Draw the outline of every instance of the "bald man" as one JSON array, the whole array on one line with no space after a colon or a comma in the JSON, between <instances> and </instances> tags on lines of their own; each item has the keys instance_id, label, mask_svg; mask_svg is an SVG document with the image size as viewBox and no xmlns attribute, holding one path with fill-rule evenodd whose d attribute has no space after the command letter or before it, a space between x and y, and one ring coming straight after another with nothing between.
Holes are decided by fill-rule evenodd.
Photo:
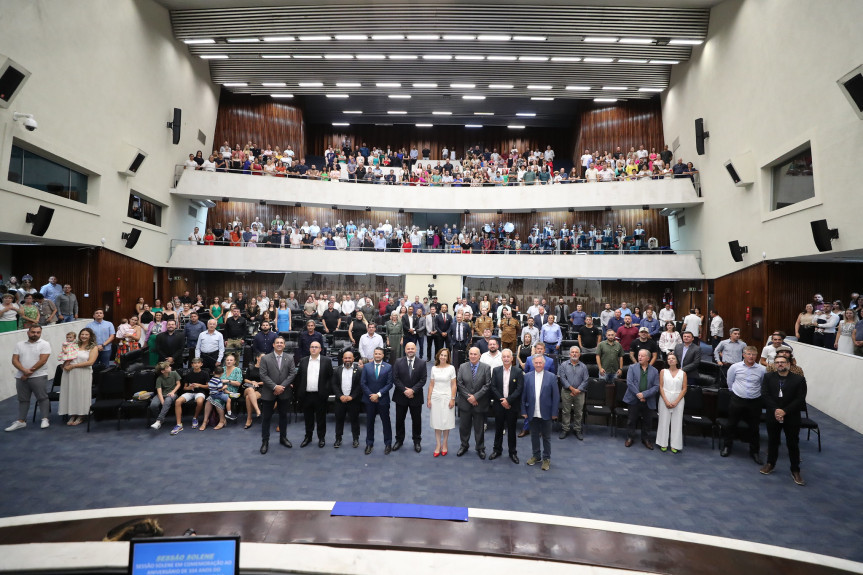
<instances>
[{"instance_id":1,"label":"bald man","mask_svg":"<svg viewBox=\"0 0 863 575\"><path fill-rule=\"evenodd\" d=\"M412 423L412 437L415 452L421 453L421 438L422 420L421 413L423 402L423 389L427 380L426 362L416 356L417 348L415 342L410 342L405 345L405 356L397 360L393 366L393 381L394 387L393 400L396 405L395 440L393 451L399 450L405 439L405 424L408 411L410 412Z\"/></svg>"},{"instance_id":2,"label":"bald man","mask_svg":"<svg viewBox=\"0 0 863 575\"><path fill-rule=\"evenodd\" d=\"M468 353L468 361L462 364L457 373L457 399L459 410L459 431L461 444L456 456L461 457L468 451L471 430L473 426L476 450L480 459L485 459L484 432L485 415L489 409L490 401L491 371L489 366L480 362L480 350L476 347L471 347Z\"/></svg>"}]
</instances>

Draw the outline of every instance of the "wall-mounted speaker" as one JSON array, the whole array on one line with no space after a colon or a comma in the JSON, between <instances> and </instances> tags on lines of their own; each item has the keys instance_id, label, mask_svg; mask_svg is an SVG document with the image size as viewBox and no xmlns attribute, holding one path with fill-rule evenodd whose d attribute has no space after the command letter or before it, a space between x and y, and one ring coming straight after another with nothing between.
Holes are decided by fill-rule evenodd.
<instances>
[{"instance_id":1,"label":"wall-mounted speaker","mask_svg":"<svg viewBox=\"0 0 863 575\"><path fill-rule=\"evenodd\" d=\"M729 242L729 247L731 255L735 262L743 262L743 253L748 253L748 246L741 246L737 240Z\"/></svg>"},{"instance_id":2,"label":"wall-mounted speaker","mask_svg":"<svg viewBox=\"0 0 863 575\"><path fill-rule=\"evenodd\" d=\"M695 130L696 150L698 155L705 155L704 140L709 137L709 132L704 130L704 123L703 118L697 118L695 121Z\"/></svg>"},{"instance_id":3,"label":"wall-mounted speaker","mask_svg":"<svg viewBox=\"0 0 863 575\"><path fill-rule=\"evenodd\" d=\"M840 238L838 229L830 229L825 218L821 220L813 221L810 222L814 241L819 252L832 251L832 240Z\"/></svg>"},{"instance_id":4,"label":"wall-mounted speaker","mask_svg":"<svg viewBox=\"0 0 863 575\"><path fill-rule=\"evenodd\" d=\"M0 108L7 108L11 105L12 101L20 92L30 75L30 72L12 60L4 57L0 56Z\"/></svg>"},{"instance_id":5,"label":"wall-mounted speaker","mask_svg":"<svg viewBox=\"0 0 863 575\"><path fill-rule=\"evenodd\" d=\"M172 130L172 143L175 145L179 144L181 135L181 128L182 112L180 108L173 108L173 120L167 123L167 128Z\"/></svg>"},{"instance_id":6,"label":"wall-mounted speaker","mask_svg":"<svg viewBox=\"0 0 863 575\"><path fill-rule=\"evenodd\" d=\"M863 119L863 64L838 80L837 83L845 96L860 119Z\"/></svg>"},{"instance_id":7,"label":"wall-mounted speaker","mask_svg":"<svg viewBox=\"0 0 863 575\"><path fill-rule=\"evenodd\" d=\"M120 167L119 173L128 177L133 177L137 174L148 154L135 146L129 145L124 143L118 146L118 163Z\"/></svg>"},{"instance_id":8,"label":"wall-mounted speaker","mask_svg":"<svg viewBox=\"0 0 863 575\"><path fill-rule=\"evenodd\" d=\"M753 157L751 151L735 156L725 162L724 165L735 186L742 187L751 185L754 181L754 175L755 171Z\"/></svg>"},{"instance_id":9,"label":"wall-mounted speaker","mask_svg":"<svg viewBox=\"0 0 863 575\"><path fill-rule=\"evenodd\" d=\"M141 230L137 228L133 228L133 230L129 233L122 233L122 239L125 240L125 246L127 249L131 249L135 247L141 234Z\"/></svg>"},{"instance_id":10,"label":"wall-mounted speaker","mask_svg":"<svg viewBox=\"0 0 863 575\"><path fill-rule=\"evenodd\" d=\"M54 212L54 208L49 208L40 204L37 214L27 213L26 216L26 223L32 223L31 234L37 236L44 236L48 229L52 220Z\"/></svg>"}]
</instances>

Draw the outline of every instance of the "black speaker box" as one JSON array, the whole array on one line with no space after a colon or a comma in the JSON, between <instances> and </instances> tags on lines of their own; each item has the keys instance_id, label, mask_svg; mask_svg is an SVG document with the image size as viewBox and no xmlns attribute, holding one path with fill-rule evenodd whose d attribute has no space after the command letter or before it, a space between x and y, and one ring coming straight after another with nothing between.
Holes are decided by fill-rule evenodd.
<instances>
[{"instance_id":1,"label":"black speaker box","mask_svg":"<svg viewBox=\"0 0 863 575\"><path fill-rule=\"evenodd\" d=\"M175 145L179 144L181 135L181 126L182 112L180 108L173 108L173 118L172 122L167 122L167 127L172 130L172 143Z\"/></svg>"},{"instance_id":2,"label":"black speaker box","mask_svg":"<svg viewBox=\"0 0 863 575\"><path fill-rule=\"evenodd\" d=\"M18 64L11 60L0 57L0 108L8 108L12 101L20 92L31 73Z\"/></svg>"},{"instance_id":3,"label":"black speaker box","mask_svg":"<svg viewBox=\"0 0 863 575\"><path fill-rule=\"evenodd\" d=\"M138 241L141 233L141 230L137 228L133 228L132 232L128 233L129 234L123 233L122 238L126 240L125 246L128 250L134 248Z\"/></svg>"},{"instance_id":4,"label":"black speaker box","mask_svg":"<svg viewBox=\"0 0 863 575\"><path fill-rule=\"evenodd\" d=\"M731 255L735 262L743 262L743 253L748 253L748 246L740 246L739 241L735 240L729 242L729 247Z\"/></svg>"},{"instance_id":5,"label":"black speaker box","mask_svg":"<svg viewBox=\"0 0 863 575\"><path fill-rule=\"evenodd\" d=\"M30 234L37 236L44 236L50 225L55 209L40 205L36 214L27 213L26 218L26 223L33 223Z\"/></svg>"},{"instance_id":6,"label":"black speaker box","mask_svg":"<svg viewBox=\"0 0 863 575\"><path fill-rule=\"evenodd\" d=\"M812 231L813 238L817 248L820 252L831 251L833 250L831 240L839 238L838 229L829 229L826 219L819 220L810 222Z\"/></svg>"},{"instance_id":7,"label":"black speaker box","mask_svg":"<svg viewBox=\"0 0 863 575\"><path fill-rule=\"evenodd\" d=\"M704 146L704 140L709 137L709 132L704 131L704 125L703 118L699 118L695 120L695 130L696 150L698 155L704 155L705 151Z\"/></svg>"}]
</instances>

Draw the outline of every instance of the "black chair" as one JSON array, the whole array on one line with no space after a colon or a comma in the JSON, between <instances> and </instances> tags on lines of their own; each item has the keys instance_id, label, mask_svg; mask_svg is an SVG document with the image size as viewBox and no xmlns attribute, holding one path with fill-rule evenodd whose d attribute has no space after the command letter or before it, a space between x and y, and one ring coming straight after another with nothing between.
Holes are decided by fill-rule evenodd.
<instances>
[{"instance_id":1,"label":"black chair","mask_svg":"<svg viewBox=\"0 0 863 575\"><path fill-rule=\"evenodd\" d=\"M607 404L606 381L596 378L589 378L588 383L584 406L585 416L596 416L605 418L607 427L611 425L612 417L612 407ZM584 427L586 429L586 418Z\"/></svg>"},{"instance_id":2,"label":"black chair","mask_svg":"<svg viewBox=\"0 0 863 575\"><path fill-rule=\"evenodd\" d=\"M615 402L613 412L614 420L614 424L612 427L613 433L616 437L616 430L620 423L620 419L628 420L629 407L623 400L627 387L625 379L615 379Z\"/></svg>"},{"instance_id":3,"label":"black chair","mask_svg":"<svg viewBox=\"0 0 863 575\"><path fill-rule=\"evenodd\" d=\"M689 386L684 399L683 432L684 445L686 440L686 432L688 427L701 428L703 438L707 429L711 431L711 449L715 449L716 429L715 423L705 414L702 390L701 386Z\"/></svg>"},{"instance_id":4,"label":"black chair","mask_svg":"<svg viewBox=\"0 0 863 575\"><path fill-rule=\"evenodd\" d=\"M119 423L120 407L124 402L126 398L126 382L127 374L113 366L102 371L97 378L95 400L90 407L87 424L88 433L90 429L90 424L95 414L100 413L108 413L113 414L117 422L117 427L119 430Z\"/></svg>"},{"instance_id":5,"label":"black chair","mask_svg":"<svg viewBox=\"0 0 863 575\"><path fill-rule=\"evenodd\" d=\"M717 435L724 438L724 432L727 427L729 422L728 417L732 393L730 389L721 387L718 391L717 400L715 424L717 428ZM742 438L741 429L745 429L747 433L750 432L749 427L745 421L739 420L737 427L738 437Z\"/></svg>"},{"instance_id":6,"label":"black chair","mask_svg":"<svg viewBox=\"0 0 863 575\"><path fill-rule=\"evenodd\" d=\"M699 378L699 384L701 387L714 388L718 388L723 386L722 381L722 374L719 366L712 362L706 361L702 361L699 366L698 370Z\"/></svg>"},{"instance_id":7,"label":"black chair","mask_svg":"<svg viewBox=\"0 0 863 575\"><path fill-rule=\"evenodd\" d=\"M801 429L807 429L807 441L809 440L812 432L816 433L818 441L818 451L821 452L821 435L818 423L810 418L808 412L808 407L804 402L804 407L801 416Z\"/></svg>"},{"instance_id":8,"label":"black chair","mask_svg":"<svg viewBox=\"0 0 863 575\"><path fill-rule=\"evenodd\" d=\"M146 425L150 426L151 416L150 404L152 397L143 400L128 396L118 408L118 429L119 427L119 418L124 415L127 420L136 412L143 413L145 417ZM154 369L143 369L129 375L131 393L133 394L141 391L146 392L155 393L156 374Z\"/></svg>"},{"instance_id":9,"label":"black chair","mask_svg":"<svg viewBox=\"0 0 863 575\"><path fill-rule=\"evenodd\" d=\"M147 359L144 356L146 348L142 349L138 349L131 351L120 357L119 366L122 371L127 371L130 366L134 364L143 362Z\"/></svg>"},{"instance_id":10,"label":"black chair","mask_svg":"<svg viewBox=\"0 0 863 575\"><path fill-rule=\"evenodd\" d=\"M595 353L585 353L580 356L580 361L588 365L597 365L597 357Z\"/></svg>"},{"instance_id":11,"label":"black chair","mask_svg":"<svg viewBox=\"0 0 863 575\"><path fill-rule=\"evenodd\" d=\"M63 370L63 362L57 366L52 382L52 386L48 393L49 405L49 414L53 411L49 402L59 402L60 397L60 393L58 389L60 387ZM38 407L38 401L34 405L32 420L34 423L36 420L36 414ZM48 414L42 414L43 417L48 417Z\"/></svg>"}]
</instances>

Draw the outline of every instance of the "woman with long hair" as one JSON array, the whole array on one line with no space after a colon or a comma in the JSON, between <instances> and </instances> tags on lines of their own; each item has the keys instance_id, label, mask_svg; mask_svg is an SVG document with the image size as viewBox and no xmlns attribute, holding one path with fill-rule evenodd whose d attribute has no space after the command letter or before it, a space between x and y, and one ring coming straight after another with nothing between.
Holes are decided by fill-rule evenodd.
<instances>
[{"instance_id":1,"label":"woman with long hair","mask_svg":"<svg viewBox=\"0 0 863 575\"><path fill-rule=\"evenodd\" d=\"M77 357L65 363L61 379L61 387L58 411L60 415L69 415L67 425L74 426L81 424L89 413L92 397L92 368L98 357L98 351L95 334L91 328L85 327L79 332L77 341L78 351Z\"/></svg>"},{"instance_id":2,"label":"woman with long hair","mask_svg":"<svg viewBox=\"0 0 863 575\"><path fill-rule=\"evenodd\" d=\"M444 456L448 453L447 449L449 430L455 428L455 399L457 392L457 382L455 368L449 363L450 353L446 347L437 351L434 365L431 370L427 406L430 410L430 424L435 433L436 446L433 455L435 457Z\"/></svg>"},{"instance_id":3,"label":"woman with long hair","mask_svg":"<svg viewBox=\"0 0 863 575\"><path fill-rule=\"evenodd\" d=\"M668 355L666 360L668 367L660 371L659 378L659 389L662 402L658 402L658 412L659 416L656 439L656 444L663 453L668 449L670 440L671 453L677 453L683 449L683 434L682 429L684 405L684 397L687 391L687 375L680 367L677 357L672 351Z\"/></svg>"}]
</instances>

